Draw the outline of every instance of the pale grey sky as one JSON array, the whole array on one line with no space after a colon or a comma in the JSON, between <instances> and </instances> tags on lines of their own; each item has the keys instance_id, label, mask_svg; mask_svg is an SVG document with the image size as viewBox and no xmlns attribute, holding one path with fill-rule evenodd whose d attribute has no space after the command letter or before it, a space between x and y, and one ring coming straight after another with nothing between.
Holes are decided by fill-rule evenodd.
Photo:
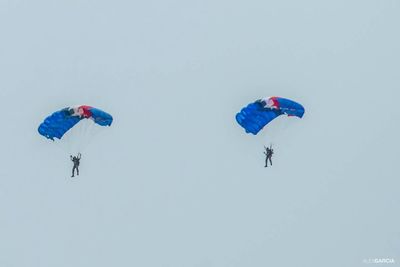
<instances>
[{"instance_id":1,"label":"pale grey sky","mask_svg":"<svg viewBox=\"0 0 400 267\"><path fill-rule=\"evenodd\" d=\"M165 266L177 267L266 266L365 266L364 259L393 258L400 265L399 173L397 163L400 146L399 136L400 58L400 4L399 0L321 1L314 0L298 1L181 1L46 1L0 0L0 104L2 112L0 187L0 266L10 267ZM70 180L71 163L67 154L39 135L36 129L45 116L58 109L75 104L93 105L111 113L115 119L112 127L97 136L84 152L79 179ZM274 167L263 168L263 145L268 143L268 130L257 136L246 135L233 117L247 103L271 94L291 98L306 106L305 117L290 124L275 141Z\"/></svg>"}]
</instances>

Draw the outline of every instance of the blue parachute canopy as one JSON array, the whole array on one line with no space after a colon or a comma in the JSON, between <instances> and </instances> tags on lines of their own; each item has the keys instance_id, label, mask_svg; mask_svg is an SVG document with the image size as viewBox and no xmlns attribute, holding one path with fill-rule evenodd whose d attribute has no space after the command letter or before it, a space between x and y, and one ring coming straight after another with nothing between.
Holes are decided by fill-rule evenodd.
<instances>
[{"instance_id":1,"label":"blue parachute canopy","mask_svg":"<svg viewBox=\"0 0 400 267\"><path fill-rule=\"evenodd\" d=\"M111 126L113 119L111 115L99 109L88 106L83 105L78 107L66 108L55 112L46 118L40 125L37 131L43 136L54 141L54 137L55 138L61 139L65 133L73 127L80 121L83 119L91 119L97 124L101 126Z\"/></svg>"},{"instance_id":2,"label":"blue parachute canopy","mask_svg":"<svg viewBox=\"0 0 400 267\"><path fill-rule=\"evenodd\" d=\"M301 118L303 117L305 111L303 106L298 103L288 99L279 97L272 97L265 99L261 99L254 102L243 108L240 112L236 114L236 119L239 124L245 129L246 133L251 133L255 135L266 125L279 116L285 114L289 116L295 116Z\"/></svg>"}]
</instances>

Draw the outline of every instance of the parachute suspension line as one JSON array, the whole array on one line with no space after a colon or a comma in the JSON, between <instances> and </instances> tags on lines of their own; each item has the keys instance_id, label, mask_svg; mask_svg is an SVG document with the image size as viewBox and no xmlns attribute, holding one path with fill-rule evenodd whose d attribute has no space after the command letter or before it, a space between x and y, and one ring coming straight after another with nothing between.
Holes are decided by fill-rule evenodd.
<instances>
[{"instance_id":1,"label":"parachute suspension line","mask_svg":"<svg viewBox=\"0 0 400 267\"><path fill-rule=\"evenodd\" d=\"M287 127L287 122L283 116L279 116L266 126L264 132L261 134L264 136L267 143L273 144L279 141L279 140L282 136L282 134Z\"/></svg>"},{"instance_id":2,"label":"parachute suspension line","mask_svg":"<svg viewBox=\"0 0 400 267\"><path fill-rule=\"evenodd\" d=\"M75 155L80 152L80 151L84 145L84 141L89 135L87 123L85 120L81 120L83 121L78 122L75 126L67 132L66 132L62 138L62 140L56 139L55 139L54 143L59 149L63 151L67 151L70 154Z\"/></svg>"},{"instance_id":3,"label":"parachute suspension line","mask_svg":"<svg viewBox=\"0 0 400 267\"><path fill-rule=\"evenodd\" d=\"M81 124L79 128L78 127L79 132L75 139L77 139L75 151L80 154L89 144L94 136L95 129L96 125L92 119L85 119L80 122Z\"/></svg>"},{"instance_id":4,"label":"parachute suspension line","mask_svg":"<svg viewBox=\"0 0 400 267\"><path fill-rule=\"evenodd\" d=\"M81 121L81 126L79 129L79 135L75 138L77 138L77 145L76 150L78 153L82 152L82 151L89 141L90 139L89 137L91 125L93 123L92 120L88 119L85 119Z\"/></svg>"},{"instance_id":5,"label":"parachute suspension line","mask_svg":"<svg viewBox=\"0 0 400 267\"><path fill-rule=\"evenodd\" d=\"M77 129L79 129L79 133L76 137L77 139L75 151L78 152L82 152L89 146L99 133L103 131L104 127L98 125L91 119L85 119L80 122L82 125Z\"/></svg>"},{"instance_id":6,"label":"parachute suspension line","mask_svg":"<svg viewBox=\"0 0 400 267\"><path fill-rule=\"evenodd\" d=\"M104 127L97 125L93 120L89 119L83 119L75 125L76 126L63 135L62 140L56 138L53 142L57 148L63 151L67 151L69 154L74 155L84 152L86 148L90 145L97 135L102 131Z\"/></svg>"},{"instance_id":7,"label":"parachute suspension line","mask_svg":"<svg viewBox=\"0 0 400 267\"><path fill-rule=\"evenodd\" d=\"M90 118L86 126L85 139L82 141L86 142L81 146L83 151L83 149L84 149L91 144L93 140L96 136L98 134L99 128L103 128L100 126L95 124L95 122L91 119Z\"/></svg>"}]
</instances>

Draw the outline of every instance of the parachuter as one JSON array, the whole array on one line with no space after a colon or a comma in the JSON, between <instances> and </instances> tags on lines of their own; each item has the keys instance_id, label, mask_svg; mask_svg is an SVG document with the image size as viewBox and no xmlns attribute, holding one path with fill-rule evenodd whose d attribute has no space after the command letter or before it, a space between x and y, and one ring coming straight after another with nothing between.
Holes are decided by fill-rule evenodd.
<instances>
[{"instance_id":1,"label":"parachuter","mask_svg":"<svg viewBox=\"0 0 400 267\"><path fill-rule=\"evenodd\" d=\"M46 117L44 121L39 125L38 130L39 134L54 142L58 141L63 142L65 138L66 134L79 124L85 123L87 127L82 129L86 131L81 131L82 135L72 136L73 141L85 141L82 146L88 143L84 139L83 133L89 136L90 140L92 138L90 130L93 125L101 126L100 128L104 126L111 126L113 119L111 115L97 108L85 105L81 105L83 106L69 107L57 111ZM77 157L70 157L74 164L72 172L72 178L74 175L74 170L76 170L79 176L79 169L78 169L81 157L79 152ZM82 149L82 147L78 147L78 152Z\"/></svg>"},{"instance_id":2,"label":"parachuter","mask_svg":"<svg viewBox=\"0 0 400 267\"><path fill-rule=\"evenodd\" d=\"M276 118L282 115L286 115L290 117L295 117L302 118L305 111L304 107L300 104L292 100L280 97L268 97L270 98L259 99L254 102L247 105L246 107L242 108L240 112L236 114L236 120L240 126L242 126L246 132L251 134L256 135L268 124L270 123ZM271 158L273 153L272 147L266 148L266 152L263 153L266 155L266 163L265 167L267 167L267 161L269 160L272 166Z\"/></svg>"}]
</instances>

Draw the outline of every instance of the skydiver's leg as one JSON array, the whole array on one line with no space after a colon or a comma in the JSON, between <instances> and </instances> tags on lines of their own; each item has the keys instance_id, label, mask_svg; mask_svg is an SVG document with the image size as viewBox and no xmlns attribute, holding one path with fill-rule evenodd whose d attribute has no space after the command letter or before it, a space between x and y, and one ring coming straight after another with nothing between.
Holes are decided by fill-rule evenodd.
<instances>
[{"instance_id":1,"label":"skydiver's leg","mask_svg":"<svg viewBox=\"0 0 400 267\"><path fill-rule=\"evenodd\" d=\"M72 176L70 177L74 177L75 165L72 170Z\"/></svg>"},{"instance_id":2,"label":"skydiver's leg","mask_svg":"<svg viewBox=\"0 0 400 267\"><path fill-rule=\"evenodd\" d=\"M272 167L272 158L271 157L269 158L270 164Z\"/></svg>"},{"instance_id":3,"label":"skydiver's leg","mask_svg":"<svg viewBox=\"0 0 400 267\"><path fill-rule=\"evenodd\" d=\"M266 158L265 163L265 167L268 167L268 158Z\"/></svg>"},{"instance_id":4,"label":"skydiver's leg","mask_svg":"<svg viewBox=\"0 0 400 267\"><path fill-rule=\"evenodd\" d=\"M79 175L79 168L77 167L76 168L78 177Z\"/></svg>"}]
</instances>

